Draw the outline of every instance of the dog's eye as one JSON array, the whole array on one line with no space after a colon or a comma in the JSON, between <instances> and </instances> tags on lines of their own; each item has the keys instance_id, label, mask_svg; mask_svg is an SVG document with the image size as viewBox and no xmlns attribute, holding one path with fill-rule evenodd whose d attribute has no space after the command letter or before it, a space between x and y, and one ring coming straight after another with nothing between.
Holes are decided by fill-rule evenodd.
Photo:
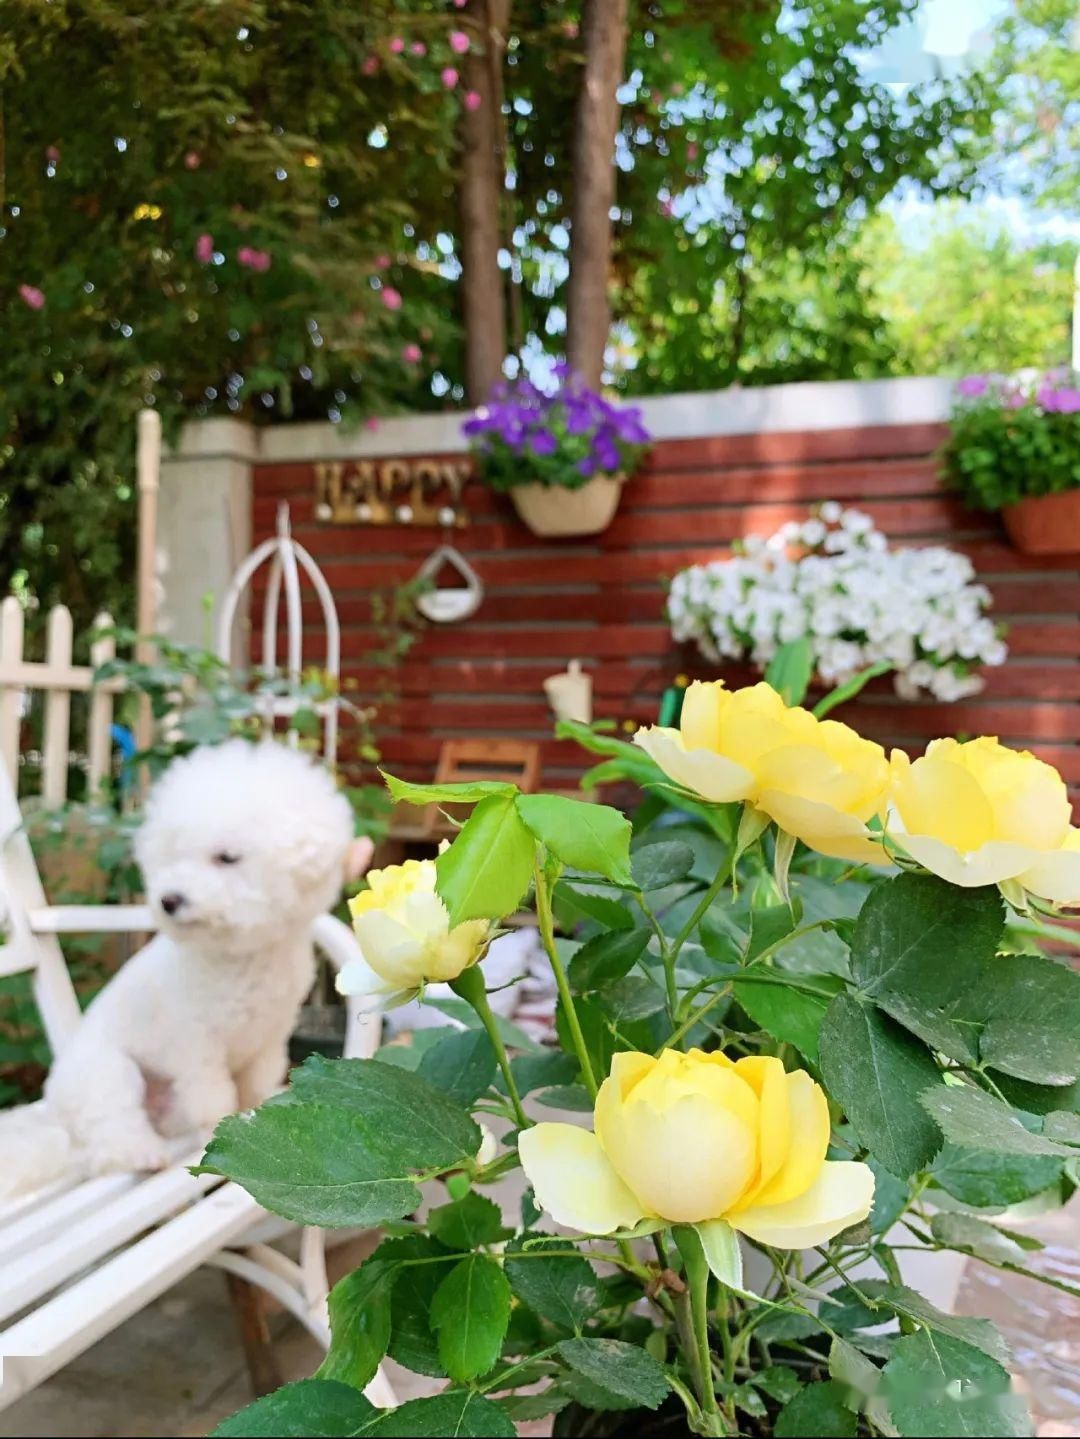
<instances>
[{"instance_id":1,"label":"dog's eye","mask_svg":"<svg viewBox=\"0 0 1080 1439\"><path fill-rule=\"evenodd\" d=\"M240 862L241 856L233 851L224 850L216 853L212 856L212 862L216 865L234 865Z\"/></svg>"}]
</instances>

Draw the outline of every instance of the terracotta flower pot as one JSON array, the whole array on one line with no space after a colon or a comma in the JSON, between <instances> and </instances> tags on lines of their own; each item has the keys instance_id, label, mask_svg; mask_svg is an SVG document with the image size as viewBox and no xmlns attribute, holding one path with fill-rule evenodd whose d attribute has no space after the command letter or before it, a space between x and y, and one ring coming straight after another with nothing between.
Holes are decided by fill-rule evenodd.
<instances>
[{"instance_id":1,"label":"terracotta flower pot","mask_svg":"<svg viewBox=\"0 0 1080 1439\"><path fill-rule=\"evenodd\" d=\"M1055 494L1026 498L1003 509L1002 513L1007 533L1015 548L1027 554L1080 554L1080 487Z\"/></svg>"},{"instance_id":2,"label":"terracotta flower pot","mask_svg":"<svg viewBox=\"0 0 1080 1439\"><path fill-rule=\"evenodd\" d=\"M613 519L618 506L623 476L597 476L578 489L532 483L514 486L510 491L515 507L524 523L537 535L553 537L595 534L606 529Z\"/></svg>"}]
</instances>

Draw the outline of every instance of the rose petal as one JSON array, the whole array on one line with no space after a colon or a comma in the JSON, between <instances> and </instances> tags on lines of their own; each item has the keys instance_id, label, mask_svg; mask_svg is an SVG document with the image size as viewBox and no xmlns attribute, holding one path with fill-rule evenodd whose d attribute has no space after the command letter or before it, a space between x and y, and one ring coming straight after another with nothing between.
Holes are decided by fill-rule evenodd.
<instances>
[{"instance_id":1,"label":"rose petal","mask_svg":"<svg viewBox=\"0 0 1080 1439\"><path fill-rule=\"evenodd\" d=\"M709 750L685 750L678 730L656 727L639 729L634 740L672 780L709 801L722 803L745 799L752 789L753 775L741 765Z\"/></svg>"},{"instance_id":2,"label":"rose petal","mask_svg":"<svg viewBox=\"0 0 1080 1439\"><path fill-rule=\"evenodd\" d=\"M843 1230L864 1220L870 1212L874 1193L874 1174L866 1164L849 1161L825 1161L815 1183L799 1196L784 1203L751 1207L743 1212L731 1215L729 1221L733 1227L757 1242L784 1249L806 1249L825 1243Z\"/></svg>"},{"instance_id":3,"label":"rose petal","mask_svg":"<svg viewBox=\"0 0 1080 1439\"><path fill-rule=\"evenodd\" d=\"M537 1203L556 1223L587 1233L604 1234L631 1227L646 1216L645 1210L614 1170L593 1133L575 1125L545 1122L520 1132L518 1150L523 1169L534 1190Z\"/></svg>"}]
</instances>

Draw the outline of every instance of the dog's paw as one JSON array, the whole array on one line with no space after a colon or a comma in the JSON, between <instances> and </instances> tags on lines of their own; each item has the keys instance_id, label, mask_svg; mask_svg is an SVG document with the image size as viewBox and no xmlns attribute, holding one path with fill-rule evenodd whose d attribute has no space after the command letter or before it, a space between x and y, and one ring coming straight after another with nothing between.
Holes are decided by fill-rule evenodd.
<instances>
[{"instance_id":1,"label":"dog's paw","mask_svg":"<svg viewBox=\"0 0 1080 1439\"><path fill-rule=\"evenodd\" d=\"M90 1160L94 1172L98 1174L121 1172L156 1172L167 1168L172 1160L167 1146L157 1137L141 1137L114 1140L105 1148L99 1149L91 1153Z\"/></svg>"}]
</instances>

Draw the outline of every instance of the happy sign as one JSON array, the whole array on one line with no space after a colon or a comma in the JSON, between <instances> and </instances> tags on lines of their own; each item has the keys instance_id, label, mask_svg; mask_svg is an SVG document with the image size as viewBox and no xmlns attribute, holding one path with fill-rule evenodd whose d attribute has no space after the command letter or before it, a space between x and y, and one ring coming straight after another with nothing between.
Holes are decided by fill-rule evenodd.
<instances>
[{"instance_id":1,"label":"happy sign","mask_svg":"<svg viewBox=\"0 0 1080 1439\"><path fill-rule=\"evenodd\" d=\"M468 516L461 504L462 491L473 470L469 459L418 458L408 457L325 462L315 465L315 519L338 525L379 525L400 524L460 527L468 523Z\"/></svg>"}]
</instances>

